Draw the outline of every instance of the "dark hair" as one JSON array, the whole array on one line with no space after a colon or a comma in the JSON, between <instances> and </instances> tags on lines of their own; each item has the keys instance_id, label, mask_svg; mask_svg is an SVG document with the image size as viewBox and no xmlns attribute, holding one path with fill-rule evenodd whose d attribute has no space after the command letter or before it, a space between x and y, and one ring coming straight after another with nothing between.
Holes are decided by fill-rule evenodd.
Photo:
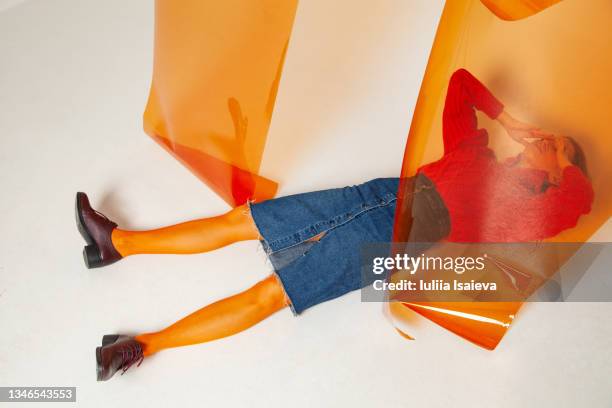
<instances>
[{"instance_id":1,"label":"dark hair","mask_svg":"<svg viewBox=\"0 0 612 408\"><path fill-rule=\"evenodd\" d=\"M574 149L574 156L570 159L571 163L578 167L587 178L589 177L587 167L586 157L582 148L576 141L573 137L566 137L571 142Z\"/></svg>"}]
</instances>

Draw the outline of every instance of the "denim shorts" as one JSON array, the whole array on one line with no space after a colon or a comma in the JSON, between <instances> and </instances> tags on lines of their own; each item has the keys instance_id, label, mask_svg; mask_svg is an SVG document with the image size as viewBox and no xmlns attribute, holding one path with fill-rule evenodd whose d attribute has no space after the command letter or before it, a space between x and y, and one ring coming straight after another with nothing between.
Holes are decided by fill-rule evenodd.
<instances>
[{"instance_id":1,"label":"denim shorts","mask_svg":"<svg viewBox=\"0 0 612 408\"><path fill-rule=\"evenodd\" d=\"M292 310L296 315L317 304L336 298L363 286L360 262L360 249L364 243L391 242L399 178L378 178L359 185L292 195L250 204L251 214L262 239L261 243L284 289ZM426 190L428 195L437 194L434 188Z\"/></svg>"}]
</instances>

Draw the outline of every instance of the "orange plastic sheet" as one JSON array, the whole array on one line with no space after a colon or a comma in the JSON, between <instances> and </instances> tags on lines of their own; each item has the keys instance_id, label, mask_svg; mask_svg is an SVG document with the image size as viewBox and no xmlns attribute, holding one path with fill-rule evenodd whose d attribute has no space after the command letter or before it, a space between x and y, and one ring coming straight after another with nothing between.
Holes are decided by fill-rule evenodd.
<instances>
[{"instance_id":1,"label":"orange plastic sheet","mask_svg":"<svg viewBox=\"0 0 612 408\"><path fill-rule=\"evenodd\" d=\"M276 183L258 174L297 4L297 0L186 0L178 2L169 0L156 0L155 13L155 38L153 80L144 116L145 131L171 153L229 204L236 207L250 199L261 200L273 197L277 187Z\"/></svg>"},{"instance_id":2,"label":"orange plastic sheet","mask_svg":"<svg viewBox=\"0 0 612 408\"><path fill-rule=\"evenodd\" d=\"M513 21L528 17L541 11L561 1L562 0L482 0L482 2L487 8L501 19Z\"/></svg>"},{"instance_id":3,"label":"orange plastic sheet","mask_svg":"<svg viewBox=\"0 0 612 408\"><path fill-rule=\"evenodd\" d=\"M443 155L442 118L447 88L452 74L460 68L466 69L482 82L504 105L506 111L525 122L536 125L555 135L570 135L580 143L586 157L594 195L591 211L579 219L577 225L545 240L552 242L585 242L612 215L612 192L610 188L612 149L610 141L610 108L612 104L612 43L610 39L609 23L612 18L612 3L608 0L447 0L440 22L425 74L409 134L405 151L394 232L394 241L408 236L412 224L410 179L422 165L438 160ZM389 308L396 327L401 331L411 320L411 312L415 312L468 340L488 349L494 349L507 331L522 303L518 302L414 302L392 303ZM510 139L499 124L483 115L478 117L478 126L488 130L490 146L500 161L517 155L523 147ZM483 228L497 220L484 218ZM488 174L481 174L484 183Z\"/></svg>"}]
</instances>

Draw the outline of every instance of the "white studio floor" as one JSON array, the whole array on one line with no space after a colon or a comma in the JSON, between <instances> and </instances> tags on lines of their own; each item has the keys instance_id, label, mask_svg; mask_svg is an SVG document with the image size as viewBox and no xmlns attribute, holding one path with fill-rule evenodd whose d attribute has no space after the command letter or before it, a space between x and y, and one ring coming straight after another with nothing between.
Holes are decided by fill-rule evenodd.
<instances>
[{"instance_id":1,"label":"white studio floor","mask_svg":"<svg viewBox=\"0 0 612 408\"><path fill-rule=\"evenodd\" d=\"M155 331L208 303L246 288L269 273L258 243L248 241L205 255L132 257L105 269L86 270L81 255L83 243L74 225L73 202L75 191L88 191L94 205L125 227L149 228L226 211L226 205L143 133L140 123L151 77L153 20L153 1L0 0L0 377L0 386L77 386L77 406L344 407L579 407L612 407L612 304L582 303L527 305L496 352L482 350L420 318L411 333L418 339L411 343L397 335L382 313L382 304L362 303L358 292L313 308L295 319L288 308L247 332L217 342L163 352L124 375L104 384L95 382L94 349L104 333ZM406 134L443 2L439 0L332 1L303 0L299 7L271 129L262 174L282 182L281 195L358 183L374 177L399 175Z\"/></svg>"}]
</instances>

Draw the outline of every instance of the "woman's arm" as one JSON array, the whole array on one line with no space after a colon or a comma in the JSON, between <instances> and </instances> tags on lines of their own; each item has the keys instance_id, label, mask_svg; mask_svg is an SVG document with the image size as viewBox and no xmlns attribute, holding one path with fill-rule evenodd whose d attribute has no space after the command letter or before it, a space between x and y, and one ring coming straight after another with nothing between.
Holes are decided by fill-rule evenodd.
<instances>
[{"instance_id":1,"label":"woman's arm","mask_svg":"<svg viewBox=\"0 0 612 408\"><path fill-rule=\"evenodd\" d=\"M443 115L443 133L445 154L461 147L472 146L487 146L488 142L486 132L479 130L475 111L479 110L487 114L490 118L495 119L503 112L503 105L481 82L465 69L459 69L453 73L450 79L446 97Z\"/></svg>"}]
</instances>

